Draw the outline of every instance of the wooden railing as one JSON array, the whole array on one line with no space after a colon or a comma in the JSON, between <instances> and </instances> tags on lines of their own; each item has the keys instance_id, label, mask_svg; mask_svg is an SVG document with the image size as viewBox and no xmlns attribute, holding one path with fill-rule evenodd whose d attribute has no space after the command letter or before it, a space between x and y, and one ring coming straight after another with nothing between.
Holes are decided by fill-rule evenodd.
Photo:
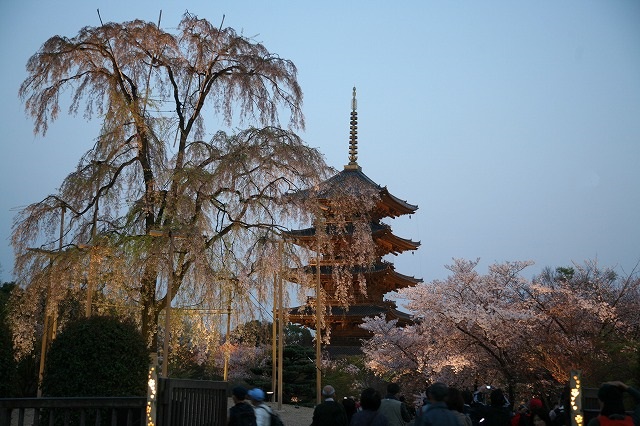
<instances>
[{"instance_id":1,"label":"wooden railing","mask_svg":"<svg viewBox=\"0 0 640 426\"><path fill-rule=\"evenodd\" d=\"M23 426L56 425L67 426L71 425L86 426L91 425L134 426L142 426L145 422L146 404L147 400L143 397L98 397L92 398L88 397L78 398L73 397L61 398L45 398L30 398L0 399L0 426Z\"/></svg>"},{"instance_id":2,"label":"wooden railing","mask_svg":"<svg viewBox=\"0 0 640 426\"><path fill-rule=\"evenodd\" d=\"M147 397L44 397L35 398L0 399L0 426L146 426ZM159 426L227 426L227 382L203 381L159 378L158 387L155 424Z\"/></svg>"},{"instance_id":3,"label":"wooden railing","mask_svg":"<svg viewBox=\"0 0 640 426\"><path fill-rule=\"evenodd\" d=\"M157 426L227 426L227 382L219 381L206 381L175 379L160 379L159 384L157 420Z\"/></svg>"}]
</instances>

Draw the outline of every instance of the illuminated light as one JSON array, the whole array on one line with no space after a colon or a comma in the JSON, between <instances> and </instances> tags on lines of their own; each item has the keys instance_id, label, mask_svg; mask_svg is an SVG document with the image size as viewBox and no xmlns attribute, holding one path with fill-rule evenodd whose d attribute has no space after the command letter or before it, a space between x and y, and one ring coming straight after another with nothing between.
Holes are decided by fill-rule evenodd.
<instances>
[{"instance_id":1,"label":"illuminated light","mask_svg":"<svg viewBox=\"0 0 640 426\"><path fill-rule=\"evenodd\" d=\"M581 371L572 371L570 375L570 398L571 420L571 424L577 426L584 426L584 418L582 412L582 401L581 378Z\"/></svg>"},{"instance_id":2,"label":"illuminated light","mask_svg":"<svg viewBox=\"0 0 640 426\"><path fill-rule=\"evenodd\" d=\"M156 388L156 381L152 378L150 378L148 382L149 390L149 398L153 400L156 398L157 391Z\"/></svg>"},{"instance_id":3,"label":"illuminated light","mask_svg":"<svg viewBox=\"0 0 640 426\"><path fill-rule=\"evenodd\" d=\"M146 413L146 426L155 426L156 415L157 383L157 373L156 368L153 364L149 369L148 374L148 381Z\"/></svg>"}]
</instances>

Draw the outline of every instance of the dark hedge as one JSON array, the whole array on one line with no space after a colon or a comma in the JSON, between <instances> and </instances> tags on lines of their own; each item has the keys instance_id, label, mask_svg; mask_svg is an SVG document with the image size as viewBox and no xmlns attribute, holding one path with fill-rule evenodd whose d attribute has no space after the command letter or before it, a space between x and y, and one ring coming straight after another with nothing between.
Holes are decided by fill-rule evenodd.
<instances>
[{"instance_id":1,"label":"dark hedge","mask_svg":"<svg viewBox=\"0 0 640 426\"><path fill-rule=\"evenodd\" d=\"M115 317L99 316L80 319L68 325L53 342L47 355L42 386L43 396L146 396L146 383L149 364L149 355L142 336L133 323L125 322Z\"/></svg>"}]
</instances>

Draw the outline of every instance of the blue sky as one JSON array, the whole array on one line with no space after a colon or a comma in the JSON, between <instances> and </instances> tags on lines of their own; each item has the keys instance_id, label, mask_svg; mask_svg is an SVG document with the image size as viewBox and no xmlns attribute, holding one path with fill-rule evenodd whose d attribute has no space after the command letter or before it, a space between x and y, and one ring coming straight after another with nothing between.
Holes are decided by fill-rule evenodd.
<instances>
[{"instance_id":1,"label":"blue sky","mask_svg":"<svg viewBox=\"0 0 640 426\"><path fill-rule=\"evenodd\" d=\"M0 168L0 261L3 281L10 280L13 261L8 239L16 209L54 193L97 134L98 123L66 115L52 125L46 137L35 137L17 94L28 58L52 35L75 36L82 26L99 26L98 7L104 21L157 20L162 9L162 28L174 28L185 10L216 23L220 22L262 42L271 51L293 61L298 68L307 126L301 137L323 152L329 164L340 169L347 163L351 88L358 86L359 163L367 175L395 195L419 206L417 214L390 222L397 235L423 242L420 250L393 258L399 272L429 280L445 277L452 258L481 258L480 270L497 261L533 260L532 275L545 266L555 267L597 258L602 266L610 266L627 273L640 261L640 4L636 0L490 1L240 1L62 1L6 0L0 3L0 50L3 72L0 80L2 164Z\"/></svg>"}]
</instances>

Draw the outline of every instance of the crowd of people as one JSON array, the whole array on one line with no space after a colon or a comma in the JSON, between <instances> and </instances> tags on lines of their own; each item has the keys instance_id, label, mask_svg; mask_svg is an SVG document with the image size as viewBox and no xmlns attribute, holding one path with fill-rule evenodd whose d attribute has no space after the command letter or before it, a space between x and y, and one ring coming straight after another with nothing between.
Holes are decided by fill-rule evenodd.
<instances>
[{"instance_id":1,"label":"crowd of people","mask_svg":"<svg viewBox=\"0 0 640 426\"><path fill-rule=\"evenodd\" d=\"M415 426L526 426L567 426L571 425L568 393L560 397L556 405L548 409L540 398L533 397L525 404L521 404L515 411L501 389L492 389L487 386L474 393L462 392L443 383L436 383L427 388L427 396L422 407L417 412ZM609 382L602 385L597 393L600 407L599 415L591 419L586 426L640 426L640 391L620 382ZM623 392L628 392L634 401L635 408L630 416L626 411L623 402Z\"/></svg>"},{"instance_id":2,"label":"crowd of people","mask_svg":"<svg viewBox=\"0 0 640 426\"><path fill-rule=\"evenodd\" d=\"M233 387L232 396L234 404L229 410L228 426L271 426L271 416L273 413L272 409L265 402L265 393L261 388L256 388L249 390L241 386Z\"/></svg>"},{"instance_id":3,"label":"crowd of people","mask_svg":"<svg viewBox=\"0 0 640 426\"><path fill-rule=\"evenodd\" d=\"M561 397L555 407L547 408L541 399L535 397L514 409L501 389L492 389L486 386L474 393L459 390L440 382L430 385L421 404L416 407L408 404L400 394L400 386L394 382L387 386L387 393L383 398L380 392L372 388L363 389L358 401L352 397L345 397L341 402L337 399L335 389L329 384L322 389L323 402L315 407L310 426L569 426L571 422L566 398ZM598 389L599 415L588 422L587 426L640 426L640 391L618 381L605 383ZM271 408L264 403L265 395L261 388L247 391L243 388L234 388L233 395L235 405L229 409L229 426L275 426L270 423ZM633 398L635 407L630 416L625 410L622 395L626 392ZM244 402L248 396L250 404Z\"/></svg>"}]
</instances>

